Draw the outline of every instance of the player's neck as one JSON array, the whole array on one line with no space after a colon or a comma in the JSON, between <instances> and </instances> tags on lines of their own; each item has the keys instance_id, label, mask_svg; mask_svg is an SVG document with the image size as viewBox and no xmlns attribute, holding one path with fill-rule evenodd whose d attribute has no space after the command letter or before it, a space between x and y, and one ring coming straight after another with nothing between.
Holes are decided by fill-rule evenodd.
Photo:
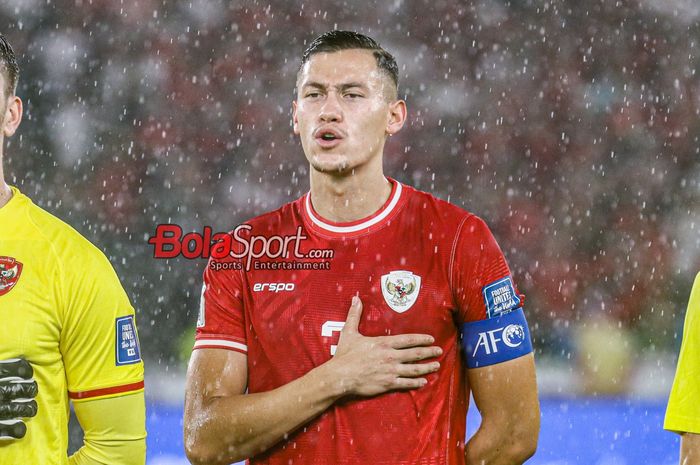
<instances>
[{"instance_id":1,"label":"player's neck","mask_svg":"<svg viewBox=\"0 0 700 465\"><path fill-rule=\"evenodd\" d=\"M8 185L5 183L4 176L2 155L2 151L0 151L0 208L1 208L8 203L12 196L12 192Z\"/></svg>"},{"instance_id":2,"label":"player's neck","mask_svg":"<svg viewBox=\"0 0 700 465\"><path fill-rule=\"evenodd\" d=\"M0 208L4 207L10 200L13 194L9 187L4 181L1 170L0 171Z\"/></svg>"},{"instance_id":3,"label":"player's neck","mask_svg":"<svg viewBox=\"0 0 700 465\"><path fill-rule=\"evenodd\" d=\"M349 222L368 217L377 211L387 202L392 190L391 184L385 177L381 170L374 170L369 173L358 173L342 176L337 176L311 170L311 202L315 211L324 219L335 222Z\"/></svg>"}]
</instances>

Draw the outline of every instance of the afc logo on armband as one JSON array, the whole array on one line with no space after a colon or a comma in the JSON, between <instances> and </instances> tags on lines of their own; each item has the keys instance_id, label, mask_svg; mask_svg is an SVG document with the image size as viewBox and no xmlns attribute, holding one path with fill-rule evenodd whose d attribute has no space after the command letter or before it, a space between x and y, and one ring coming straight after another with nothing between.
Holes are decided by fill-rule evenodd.
<instances>
[{"instance_id":1,"label":"afc logo on armband","mask_svg":"<svg viewBox=\"0 0 700 465\"><path fill-rule=\"evenodd\" d=\"M525 341L526 335L525 331L522 325L515 324L511 324L507 326L479 333L478 338L473 351L472 357L479 355L480 349L487 355L495 354L499 352L499 345L504 345L510 348L517 348Z\"/></svg>"},{"instance_id":2,"label":"afc logo on armband","mask_svg":"<svg viewBox=\"0 0 700 465\"><path fill-rule=\"evenodd\" d=\"M532 345L526 319L522 307L497 317L465 323L462 327L463 347L468 368L475 368L487 366L511 360L532 352Z\"/></svg>"}]
</instances>

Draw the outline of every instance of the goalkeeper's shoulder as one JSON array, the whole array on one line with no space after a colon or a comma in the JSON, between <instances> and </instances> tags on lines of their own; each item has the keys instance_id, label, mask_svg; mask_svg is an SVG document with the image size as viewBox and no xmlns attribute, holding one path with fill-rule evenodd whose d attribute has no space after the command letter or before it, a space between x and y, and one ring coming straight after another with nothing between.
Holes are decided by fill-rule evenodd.
<instances>
[{"instance_id":1,"label":"goalkeeper's shoulder","mask_svg":"<svg viewBox=\"0 0 700 465\"><path fill-rule=\"evenodd\" d=\"M691 293L689 298L685 320L684 330L684 334L683 338L684 342L692 338L694 342L697 341L700 334L700 272L698 272L691 289Z\"/></svg>"},{"instance_id":2,"label":"goalkeeper's shoulder","mask_svg":"<svg viewBox=\"0 0 700 465\"><path fill-rule=\"evenodd\" d=\"M32 203L28 209L27 216L31 233L37 243L37 247L44 247L47 258L52 257L56 259L63 270L69 273L73 267L79 266L81 274L106 268L111 269L109 262L102 251L69 224L53 214Z\"/></svg>"}]
</instances>

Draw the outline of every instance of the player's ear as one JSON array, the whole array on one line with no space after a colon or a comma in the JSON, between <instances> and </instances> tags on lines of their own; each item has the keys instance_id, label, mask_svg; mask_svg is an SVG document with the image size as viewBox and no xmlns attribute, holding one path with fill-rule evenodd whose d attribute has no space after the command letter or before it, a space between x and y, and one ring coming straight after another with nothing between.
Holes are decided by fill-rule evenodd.
<instances>
[{"instance_id":1,"label":"player's ear","mask_svg":"<svg viewBox=\"0 0 700 465\"><path fill-rule=\"evenodd\" d=\"M5 137L11 137L15 132L21 121L23 108L21 99L14 95L8 99L6 108L2 124L2 132Z\"/></svg>"},{"instance_id":2,"label":"player's ear","mask_svg":"<svg viewBox=\"0 0 700 465\"><path fill-rule=\"evenodd\" d=\"M399 132L404 125L407 117L407 108L405 100L397 100L389 104L389 117L386 129L386 134L390 136Z\"/></svg>"},{"instance_id":3,"label":"player's ear","mask_svg":"<svg viewBox=\"0 0 700 465\"><path fill-rule=\"evenodd\" d=\"M297 106L296 101L292 101L292 106L293 116L292 114L293 120L293 130L295 135L299 135L300 134L297 116Z\"/></svg>"}]
</instances>

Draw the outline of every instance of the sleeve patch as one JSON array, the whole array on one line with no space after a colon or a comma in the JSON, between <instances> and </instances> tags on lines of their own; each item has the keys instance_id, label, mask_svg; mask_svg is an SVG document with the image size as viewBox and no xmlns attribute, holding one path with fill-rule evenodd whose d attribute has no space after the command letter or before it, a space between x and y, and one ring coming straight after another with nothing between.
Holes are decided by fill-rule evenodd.
<instances>
[{"instance_id":1,"label":"sleeve patch","mask_svg":"<svg viewBox=\"0 0 700 465\"><path fill-rule=\"evenodd\" d=\"M133 315L124 317L116 318L116 366L127 365L137 363L141 361L140 348Z\"/></svg>"},{"instance_id":2,"label":"sleeve patch","mask_svg":"<svg viewBox=\"0 0 700 465\"><path fill-rule=\"evenodd\" d=\"M522 308L516 310L496 318L487 319L464 324L462 328L463 346L468 368L475 368L487 366L515 359L532 352L532 346L528 326Z\"/></svg>"},{"instance_id":3,"label":"sleeve patch","mask_svg":"<svg viewBox=\"0 0 700 465\"><path fill-rule=\"evenodd\" d=\"M493 318L509 312L521 305L521 300L515 291L511 277L510 275L488 285L483 288L483 295L486 308L487 318Z\"/></svg>"}]
</instances>

